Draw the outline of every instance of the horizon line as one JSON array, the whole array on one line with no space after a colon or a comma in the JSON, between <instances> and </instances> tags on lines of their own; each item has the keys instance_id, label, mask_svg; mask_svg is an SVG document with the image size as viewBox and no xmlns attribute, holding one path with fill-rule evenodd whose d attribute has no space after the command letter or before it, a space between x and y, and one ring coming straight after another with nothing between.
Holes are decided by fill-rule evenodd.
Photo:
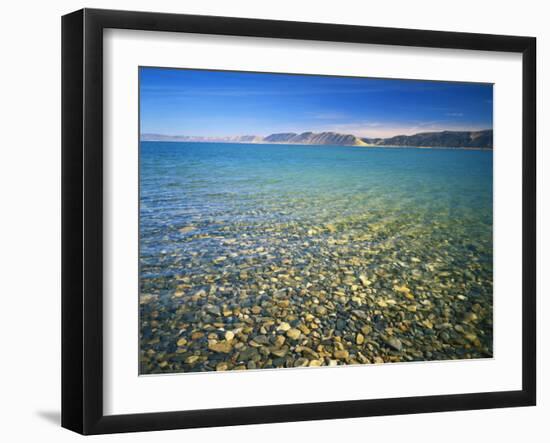
<instances>
[{"instance_id":1,"label":"horizon line","mask_svg":"<svg viewBox=\"0 0 550 443\"><path fill-rule=\"evenodd\" d=\"M144 136L181 137L221 138L236 137L259 137L264 138L272 135L285 134L296 134L298 135L310 133L315 134L320 134L327 133L353 136L359 139L383 139L404 136L408 137L422 134L451 132L476 132L493 131L493 128L484 128L482 129L451 129L429 130L412 133L411 134L399 133L389 136L360 136L356 135L351 132L328 131L304 131L300 132L290 131L285 131L275 132L264 135L244 132L239 134L227 135L214 134L208 135L184 134L169 134L157 132L140 132L140 138Z\"/></svg>"}]
</instances>

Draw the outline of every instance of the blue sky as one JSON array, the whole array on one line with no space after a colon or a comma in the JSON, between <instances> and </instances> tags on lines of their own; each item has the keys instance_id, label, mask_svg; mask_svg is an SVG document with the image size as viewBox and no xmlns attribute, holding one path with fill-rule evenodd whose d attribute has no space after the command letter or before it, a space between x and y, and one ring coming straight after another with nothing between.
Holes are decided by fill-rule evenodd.
<instances>
[{"instance_id":1,"label":"blue sky","mask_svg":"<svg viewBox=\"0 0 550 443\"><path fill-rule=\"evenodd\" d=\"M401 134L407 135L425 131L491 129L493 120L492 85L482 84L359 78L173 69L141 67L140 72L140 105L141 133L202 136L255 135L265 136L276 132L332 131L352 134L363 137L386 137Z\"/></svg>"}]
</instances>

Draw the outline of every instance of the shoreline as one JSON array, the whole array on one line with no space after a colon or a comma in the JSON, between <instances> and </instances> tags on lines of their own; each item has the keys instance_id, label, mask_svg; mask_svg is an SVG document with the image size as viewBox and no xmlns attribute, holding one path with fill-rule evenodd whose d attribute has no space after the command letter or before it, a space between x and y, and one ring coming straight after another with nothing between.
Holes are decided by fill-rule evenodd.
<instances>
[{"instance_id":1,"label":"shoreline","mask_svg":"<svg viewBox=\"0 0 550 443\"><path fill-rule=\"evenodd\" d=\"M140 143L144 142L163 143L181 143L204 144L232 144L255 145L275 145L317 147L335 147L366 148L368 149L373 148L396 149L400 148L407 149L428 149L451 150L465 150L488 151L494 151L494 148L476 147L451 147L429 146L388 145L341 145L319 144L297 143L279 143L277 142L265 143L234 141L196 141L174 140L140 140Z\"/></svg>"}]
</instances>

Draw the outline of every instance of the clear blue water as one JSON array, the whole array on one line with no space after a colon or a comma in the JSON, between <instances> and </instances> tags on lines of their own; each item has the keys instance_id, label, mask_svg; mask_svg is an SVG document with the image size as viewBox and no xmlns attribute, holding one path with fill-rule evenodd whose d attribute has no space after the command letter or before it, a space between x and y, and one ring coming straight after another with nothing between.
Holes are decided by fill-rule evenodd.
<instances>
[{"instance_id":1,"label":"clear blue water","mask_svg":"<svg viewBox=\"0 0 550 443\"><path fill-rule=\"evenodd\" d=\"M169 312L177 307L172 297L183 277L192 280L183 288L189 293L202 289L209 291L209 280L225 275L223 300L235 299L245 284L236 276L243 271L257 273L253 288L270 293L260 285L269 280L269 267L302 269L334 275L333 262L338 259L357 264L365 272L382 268L390 273L388 289L398 280L425 291L431 280L434 293L448 294L454 287L437 274L470 272L463 278L458 273L450 283L461 282L460 291L483 296L486 303L492 302L492 151L471 150L204 143L142 142L140 148L140 261L142 294L155 294ZM488 338L492 333L492 314L483 327Z\"/></svg>"},{"instance_id":2,"label":"clear blue water","mask_svg":"<svg viewBox=\"0 0 550 443\"><path fill-rule=\"evenodd\" d=\"M179 237L178 228L189 225L198 226L193 233L218 234L229 226L234 226L240 234L266 225L292 222L315 225L336 222L367 213L375 217L416 215L418 222L438 220L472 230L473 235L491 235L492 221L492 151L436 149L364 148L332 146L265 145L156 142L142 142L140 154L140 218L142 258L146 261L181 247L173 236Z\"/></svg>"}]
</instances>

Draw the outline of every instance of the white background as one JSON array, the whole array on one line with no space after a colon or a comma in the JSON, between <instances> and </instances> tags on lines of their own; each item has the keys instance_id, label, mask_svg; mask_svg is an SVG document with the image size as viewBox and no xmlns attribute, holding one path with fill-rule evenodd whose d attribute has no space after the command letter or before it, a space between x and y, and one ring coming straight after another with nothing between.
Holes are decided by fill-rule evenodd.
<instances>
[{"instance_id":1,"label":"white background","mask_svg":"<svg viewBox=\"0 0 550 443\"><path fill-rule=\"evenodd\" d=\"M514 390L521 388L521 278L508 278L522 266L521 255L521 133L521 56L511 54L350 44L296 41L117 30L109 30L104 35L104 253L104 341L109 345L104 347L104 413L114 414L314 402ZM136 357L138 353L138 272L138 148L137 69L139 65L289 72L442 80L455 80L493 83L495 143L494 168L494 358L471 361L428 362L411 364L377 365L331 368L232 372L167 376L136 377Z\"/></svg>"},{"instance_id":2,"label":"white background","mask_svg":"<svg viewBox=\"0 0 550 443\"><path fill-rule=\"evenodd\" d=\"M0 163L0 195L2 207L2 227L0 234L2 281L0 399L2 423L0 435L5 441L70 441L82 438L58 427L60 378L60 15L82 6L235 16L478 32L534 35L538 37L539 116L539 188L541 196L548 196L548 179L543 178L542 167L550 174L549 155L542 155L544 123L550 121L547 106L550 102L548 90L542 88L542 78L550 76L548 15L543 2L483 2L466 0L456 3L433 1L354 2L284 1L273 2L211 1L180 3L164 1L89 1L85 3L77 1L21 2L4 5L1 31L2 67L0 74L0 103L2 127L2 159ZM549 353L543 348L550 338L550 325L542 323L542 312L549 308L544 296L550 288L548 279L539 278L539 407L529 408L299 423L97 437L93 440L160 441L179 441L190 438L205 441L333 441L348 436L353 439L462 442L466 439L476 441L547 441L549 433L550 390L545 379L550 370ZM549 266L549 234L539 229L540 245L545 247L544 253L539 253L539 275ZM539 209L539 227L549 220L547 204Z\"/></svg>"}]
</instances>

